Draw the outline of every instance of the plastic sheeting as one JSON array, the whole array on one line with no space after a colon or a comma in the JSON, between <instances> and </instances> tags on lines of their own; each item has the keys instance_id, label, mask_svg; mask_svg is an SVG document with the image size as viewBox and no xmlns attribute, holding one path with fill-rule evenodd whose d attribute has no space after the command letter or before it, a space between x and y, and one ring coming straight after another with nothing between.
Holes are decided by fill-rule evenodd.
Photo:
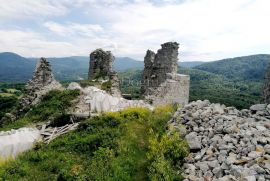
<instances>
[{"instance_id":1,"label":"plastic sheeting","mask_svg":"<svg viewBox=\"0 0 270 181\"><path fill-rule=\"evenodd\" d=\"M77 106L78 109L77 112L89 112L89 107L91 112L99 113L103 112L118 111L128 107L146 107L150 109L154 108L150 105L141 100L127 100L121 97L115 97L109 94L105 91L97 88L98 87L91 86L84 88L83 88L77 83L73 82L72 84L71 82L67 89L72 89L70 90L78 89L82 92L82 96L81 96L79 104Z\"/></svg>"},{"instance_id":2,"label":"plastic sheeting","mask_svg":"<svg viewBox=\"0 0 270 181\"><path fill-rule=\"evenodd\" d=\"M5 159L6 158L13 157L13 158L17 156L20 153L27 150L31 149L36 141L40 139L40 132L38 129L30 128L21 128L17 130L13 130L5 132L0 132L0 157Z\"/></svg>"}]
</instances>

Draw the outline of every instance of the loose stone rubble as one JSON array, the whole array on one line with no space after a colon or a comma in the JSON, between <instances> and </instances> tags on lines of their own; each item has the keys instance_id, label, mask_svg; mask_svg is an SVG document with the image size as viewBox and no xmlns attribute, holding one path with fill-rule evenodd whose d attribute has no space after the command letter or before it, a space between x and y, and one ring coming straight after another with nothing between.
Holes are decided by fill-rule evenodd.
<instances>
[{"instance_id":1,"label":"loose stone rubble","mask_svg":"<svg viewBox=\"0 0 270 181\"><path fill-rule=\"evenodd\" d=\"M117 73L114 71L113 70L113 65L115 58L110 51L105 51L101 49L97 49L90 54L90 57L88 77L89 80L98 79L107 80L105 81L110 81L111 85L111 87L109 93L114 96L118 97L122 97L121 96L119 81Z\"/></svg>"},{"instance_id":2,"label":"loose stone rubble","mask_svg":"<svg viewBox=\"0 0 270 181\"><path fill-rule=\"evenodd\" d=\"M62 85L54 79L50 63L44 58L41 58L38 62L37 64L31 80L29 80L25 87L26 91L26 97L23 98L20 103L22 110L20 111L26 110L30 107L29 106L37 104L40 101L41 97L48 93L50 91L54 89L62 89Z\"/></svg>"},{"instance_id":3,"label":"loose stone rubble","mask_svg":"<svg viewBox=\"0 0 270 181\"><path fill-rule=\"evenodd\" d=\"M179 44L175 42L169 42L161 45L162 47L156 54L152 51L148 50L144 59L144 63L145 65L143 73L142 84L141 88L144 98L155 105L175 103L179 103L183 105L188 104L189 94L189 86L190 76L186 75L177 74L177 70L178 66L177 62L178 60L178 52Z\"/></svg>"},{"instance_id":4,"label":"loose stone rubble","mask_svg":"<svg viewBox=\"0 0 270 181\"><path fill-rule=\"evenodd\" d=\"M270 105L261 104L251 106L250 110L244 109L240 111L233 107L228 107L218 104L211 104L208 100L202 101L191 102L191 103L178 110L175 114L173 119L169 121L169 125L170 131L179 131L186 139L189 145L191 152L185 160L184 169L185 181L191 180L194 181L216 180L227 181L231 180L240 181L261 181L270 180Z\"/></svg>"},{"instance_id":5,"label":"loose stone rubble","mask_svg":"<svg viewBox=\"0 0 270 181\"><path fill-rule=\"evenodd\" d=\"M154 108L150 105L141 100L128 100L121 97L115 97L107 93L107 92L97 88L98 87L91 86L84 88L81 87L78 83L74 82L71 82L67 89L73 90L77 89L81 91L81 94L73 114L78 115L82 114L87 115L89 115L89 113L95 113L110 112L122 110L122 109L130 107L145 107L150 109Z\"/></svg>"}]
</instances>

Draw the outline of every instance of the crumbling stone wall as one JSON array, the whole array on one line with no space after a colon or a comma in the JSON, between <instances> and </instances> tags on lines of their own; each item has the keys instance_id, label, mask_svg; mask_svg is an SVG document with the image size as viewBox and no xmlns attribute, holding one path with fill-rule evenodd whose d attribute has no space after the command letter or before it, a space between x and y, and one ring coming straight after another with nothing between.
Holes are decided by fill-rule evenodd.
<instances>
[{"instance_id":1,"label":"crumbling stone wall","mask_svg":"<svg viewBox=\"0 0 270 181\"><path fill-rule=\"evenodd\" d=\"M106 81L110 81L111 85L109 92L112 95L117 97L121 97L120 85L119 81L120 82L117 74L114 70L113 72L113 65L115 58L111 52L109 51L105 51L101 49L97 49L90 54L90 57L88 77L90 80L100 78Z\"/></svg>"},{"instance_id":2,"label":"crumbling stone wall","mask_svg":"<svg viewBox=\"0 0 270 181\"><path fill-rule=\"evenodd\" d=\"M90 54L90 62L89 71L88 75L89 79L93 79L99 77L101 77L110 76L110 75L113 71L113 63L115 59L111 52L109 51L105 51L101 49L97 49Z\"/></svg>"},{"instance_id":3,"label":"crumbling stone wall","mask_svg":"<svg viewBox=\"0 0 270 181\"><path fill-rule=\"evenodd\" d=\"M178 52L179 44L175 42L168 42L161 45L162 48L157 51L157 54L150 50L147 51L144 61L145 66L144 68L142 82L142 88L141 88L144 98L155 105L173 103L187 104L189 99L189 85L190 79L188 75L183 75L177 74L177 70L178 66L177 62L178 60Z\"/></svg>"},{"instance_id":4,"label":"crumbling stone wall","mask_svg":"<svg viewBox=\"0 0 270 181\"><path fill-rule=\"evenodd\" d=\"M50 90L57 89L61 89L62 87L60 83L56 81L52 72L51 66L49 62L44 58L40 58L40 59L37 63L36 67L31 80L29 80L25 87L26 92L26 96L21 100L20 104L23 110L27 109L30 105L34 105L38 103L40 101L41 97L48 93Z\"/></svg>"}]
</instances>

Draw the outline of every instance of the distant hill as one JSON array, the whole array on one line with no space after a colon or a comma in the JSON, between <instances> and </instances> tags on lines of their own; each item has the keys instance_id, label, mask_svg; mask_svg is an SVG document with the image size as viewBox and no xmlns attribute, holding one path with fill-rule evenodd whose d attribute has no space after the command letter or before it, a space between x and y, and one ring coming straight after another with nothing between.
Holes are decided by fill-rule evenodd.
<instances>
[{"instance_id":1,"label":"distant hill","mask_svg":"<svg viewBox=\"0 0 270 181\"><path fill-rule=\"evenodd\" d=\"M35 66L35 64L31 61L25 58L14 53L8 52L3 52L5 53L0 53L0 82L8 82L10 81L15 82L19 82L28 80L31 76Z\"/></svg>"},{"instance_id":2,"label":"distant hill","mask_svg":"<svg viewBox=\"0 0 270 181\"><path fill-rule=\"evenodd\" d=\"M216 74L196 69L180 67L178 72L182 74L190 75L190 101L201 100L207 99L213 102L224 104L228 106L234 106L240 109L245 108L249 108L250 105L257 103L259 103L261 97L260 94L262 83L261 81L237 81L231 80L221 75ZM119 73L120 80L135 80L135 82L141 81L142 70L136 70L138 71L131 70ZM121 86L122 92L129 94L137 95L140 94L140 85L133 83L133 84L128 81L124 81L124 82Z\"/></svg>"},{"instance_id":3,"label":"distant hill","mask_svg":"<svg viewBox=\"0 0 270 181\"><path fill-rule=\"evenodd\" d=\"M201 65L205 63L206 62L198 61L191 61L187 62L179 62L178 64L180 67L193 68L193 67Z\"/></svg>"},{"instance_id":4,"label":"distant hill","mask_svg":"<svg viewBox=\"0 0 270 181\"><path fill-rule=\"evenodd\" d=\"M0 53L0 82L25 82L30 79L35 66L36 62L39 58L25 58L17 54L9 52ZM51 62L53 71L55 75L56 79L63 81L70 80L76 80L83 79L87 78L87 74L89 65L89 56L72 56L70 57L64 57L58 58L52 57L47 59ZM116 57L114 65L114 69L119 72L125 71L129 69L138 70L136 69L142 70L144 66L144 61L138 61L128 57ZM202 63L203 62L180 62L181 66L186 67L193 67Z\"/></svg>"},{"instance_id":5,"label":"distant hill","mask_svg":"<svg viewBox=\"0 0 270 181\"><path fill-rule=\"evenodd\" d=\"M266 54L260 54L258 55L253 55L240 57L225 59L217 61L205 63L194 67L196 69L202 70L213 73L217 74L222 75L230 79L251 80L253 81L262 80L264 76L265 72L270 61L270 55Z\"/></svg>"},{"instance_id":6,"label":"distant hill","mask_svg":"<svg viewBox=\"0 0 270 181\"><path fill-rule=\"evenodd\" d=\"M0 82L25 82L30 79L34 70L36 62L39 58L25 58L17 54L9 52L0 53ZM89 66L89 57L83 56L73 56L69 57L57 58L51 57L53 58L48 58L52 66L53 71L55 75L56 79L63 81L66 80L76 80L83 79L87 78L87 74ZM129 69L143 69L144 64L140 61L135 60L128 57L116 57L114 65L114 69L117 71L123 71Z\"/></svg>"}]
</instances>

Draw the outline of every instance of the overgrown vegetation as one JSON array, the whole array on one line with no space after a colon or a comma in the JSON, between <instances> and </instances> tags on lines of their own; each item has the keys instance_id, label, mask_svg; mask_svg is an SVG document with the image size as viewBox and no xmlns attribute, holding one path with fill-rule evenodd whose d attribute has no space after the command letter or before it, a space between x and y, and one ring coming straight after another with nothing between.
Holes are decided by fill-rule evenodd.
<instances>
[{"instance_id":1,"label":"overgrown vegetation","mask_svg":"<svg viewBox=\"0 0 270 181\"><path fill-rule=\"evenodd\" d=\"M190 101L201 100L207 99L214 103L219 103L224 104L227 106L233 106L239 109L248 108L252 105L260 102L261 98L262 84L263 80L257 81L250 80L246 80L236 77L233 79L226 78L225 76L212 73L196 69L179 67L179 73L184 74L190 75ZM131 94L134 99L140 96L140 83L142 71L138 70L136 71L132 70L127 72L120 73L120 77L123 79L121 87L122 92L127 94Z\"/></svg>"},{"instance_id":2,"label":"overgrown vegetation","mask_svg":"<svg viewBox=\"0 0 270 181\"><path fill-rule=\"evenodd\" d=\"M173 108L166 106L153 111L143 108L131 108L118 112L104 114L99 117L94 117L83 122L79 126L78 130L71 132L56 139L48 145L37 146L34 150L29 151L21 155L14 161L8 163L0 169L0 178L7 180L103 180L121 180L125 181L132 180L181 180L181 175L180 168L183 159L188 153L187 144L177 134L168 136L166 132L167 121L171 118Z\"/></svg>"},{"instance_id":3,"label":"overgrown vegetation","mask_svg":"<svg viewBox=\"0 0 270 181\"><path fill-rule=\"evenodd\" d=\"M52 124L61 124L61 121L64 122L67 120L66 117L67 112L66 112L68 108L72 107L73 103L72 100L73 100L79 95L79 91L77 90L66 90L62 91L58 90L53 90L48 93L37 106L31 108L31 110L23 117L16 121L12 123L7 123L1 126L0 130L8 130L12 128L19 128L28 124L39 122L42 122L50 120L52 121Z\"/></svg>"},{"instance_id":4,"label":"overgrown vegetation","mask_svg":"<svg viewBox=\"0 0 270 181\"><path fill-rule=\"evenodd\" d=\"M18 103L18 99L14 96L10 96L6 97L0 96L0 121L5 115L5 114L13 110L14 106L15 108Z\"/></svg>"},{"instance_id":5,"label":"overgrown vegetation","mask_svg":"<svg viewBox=\"0 0 270 181\"><path fill-rule=\"evenodd\" d=\"M97 86L101 84L97 81L90 80L86 79L87 80L83 80L79 81L80 86L84 88L84 87L91 86Z\"/></svg>"},{"instance_id":6,"label":"overgrown vegetation","mask_svg":"<svg viewBox=\"0 0 270 181\"><path fill-rule=\"evenodd\" d=\"M131 69L130 70L122 72L119 72L119 77L121 82L121 86L120 88L122 92L122 93L126 94L130 94L133 100L134 99L141 99L141 85L140 87L141 78L142 74L141 76L142 71L141 70L137 70Z\"/></svg>"},{"instance_id":7,"label":"overgrown vegetation","mask_svg":"<svg viewBox=\"0 0 270 181\"><path fill-rule=\"evenodd\" d=\"M241 57L231 58L218 61L211 62L205 63L201 65L196 66L193 68L221 75L231 80L250 81L262 81L263 79L269 63L270 63L270 55L266 54L260 54L256 55L246 56Z\"/></svg>"}]
</instances>

